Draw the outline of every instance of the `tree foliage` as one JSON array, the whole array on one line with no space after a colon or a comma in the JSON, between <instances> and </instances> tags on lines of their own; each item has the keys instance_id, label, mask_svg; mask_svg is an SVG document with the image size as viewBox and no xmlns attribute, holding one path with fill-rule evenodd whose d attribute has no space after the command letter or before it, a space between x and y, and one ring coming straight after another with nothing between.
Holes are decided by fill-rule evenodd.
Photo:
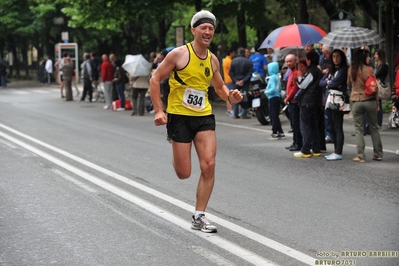
<instances>
[{"instance_id":1,"label":"tree foliage","mask_svg":"<svg viewBox=\"0 0 399 266\"><path fill-rule=\"evenodd\" d=\"M296 0L196 0L188 2L181 0L61 0L1 0L0 5L0 53L3 58L6 52L13 52L17 57L17 47L24 55L26 50L33 46L38 49L40 58L46 53L53 56L55 44L61 41L61 31L69 31L70 42L77 42L82 51L95 51L99 53L108 53L112 52L118 55L141 53L145 55L152 51L158 51L168 46L174 46L174 27L184 25L186 42L192 40L189 23L194 12L203 9L211 10L218 19L217 23L222 21L229 31L215 34L213 49L217 49L220 44L222 48L228 46L236 47L241 46L251 47L263 41L272 30L280 26L295 23L309 23L316 24L328 32L330 18L334 17L340 10L344 10L347 14L352 14L352 25L358 26L371 27L371 20L378 21L378 7L381 6L385 18L393 10L393 21L383 20L384 25L389 23L398 25L399 17L399 3L395 0ZM63 24L54 24L54 18L63 18Z\"/></svg>"}]
</instances>

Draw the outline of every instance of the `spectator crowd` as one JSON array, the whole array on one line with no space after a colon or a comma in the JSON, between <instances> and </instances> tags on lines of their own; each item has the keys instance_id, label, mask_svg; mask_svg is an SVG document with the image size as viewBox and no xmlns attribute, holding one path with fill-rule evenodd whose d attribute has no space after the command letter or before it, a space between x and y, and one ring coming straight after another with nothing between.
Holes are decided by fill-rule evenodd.
<instances>
[{"instance_id":1,"label":"spectator crowd","mask_svg":"<svg viewBox=\"0 0 399 266\"><path fill-rule=\"evenodd\" d=\"M291 145L284 148L294 152L295 158L307 158L320 156L327 151L326 143L334 144L334 152L324 156L327 161L343 160L344 133L343 128L344 115L351 112L353 117L356 141L357 156L353 158L353 162L365 162L365 136L370 135L373 145L373 155L372 160L381 161L383 156L383 149L379 131L383 129L383 101L392 101L392 111L399 110L399 82L399 52L393 67L395 75L390 99L380 99L379 94L369 95L364 94L365 82L369 76L373 76L383 83L390 82L388 66L384 50L378 49L372 54L368 46L357 49L353 55L353 59L349 62L346 49L336 49L318 44L318 46L306 45L300 53L291 53L280 59L273 49L260 49L257 44L252 50L242 47L237 49L227 48L221 65L224 82L230 90L239 89L244 95L249 92L252 74L256 72L269 79L264 92L267 97L272 133L269 137L270 140L286 139L279 117L281 100L288 106L290 125L289 133L293 134ZM95 93L102 89L105 104L104 109L111 109L117 111L132 110L131 116L141 116L152 110L149 92L151 74L169 53L164 50L158 53L151 53L148 60L152 66L146 76L132 77L122 67L122 60L117 59L114 54L103 54L99 60L95 53L84 53L81 67L83 90L80 101L91 102ZM42 85L51 83L54 68L59 71L61 97L68 101L73 100L72 86L76 87L76 78L72 61L66 52L62 58L55 63L48 57L39 62L39 80ZM251 103L243 102L236 104L226 102L227 116L233 119L251 119ZM168 77L161 82L161 97L166 111L169 90ZM281 99L281 90L285 90L285 96ZM6 86L3 76L1 86Z\"/></svg>"}]
</instances>

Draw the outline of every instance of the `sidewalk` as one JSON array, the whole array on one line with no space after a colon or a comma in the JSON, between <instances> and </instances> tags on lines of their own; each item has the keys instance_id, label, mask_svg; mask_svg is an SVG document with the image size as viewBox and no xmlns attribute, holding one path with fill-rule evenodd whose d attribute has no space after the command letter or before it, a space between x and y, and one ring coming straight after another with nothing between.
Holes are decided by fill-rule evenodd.
<instances>
[{"instance_id":1,"label":"sidewalk","mask_svg":"<svg viewBox=\"0 0 399 266\"><path fill-rule=\"evenodd\" d=\"M267 127L272 128L269 126L263 126L257 121L256 117L252 117L252 119L245 120L228 118L226 112L226 103L215 93L213 94L214 99L211 103L213 107L215 113L218 117L218 120L221 119L225 122L231 122L235 124L253 124L261 126L267 128ZM23 80L11 79L7 85L7 88L12 88L16 89L21 88L33 88L41 87L44 89L49 87L54 88L59 88L59 84L54 82L49 86L45 85L41 85L38 80ZM344 115L344 127L346 132L354 132L353 122L353 118L352 113ZM385 113L383 116L383 131L396 131L396 129L388 129L387 126L389 115L389 113ZM287 127L289 122L285 115L281 115L280 118L283 126ZM81 92L83 89L83 83L77 83L78 88Z\"/></svg>"},{"instance_id":2,"label":"sidewalk","mask_svg":"<svg viewBox=\"0 0 399 266\"><path fill-rule=\"evenodd\" d=\"M271 125L263 126L258 122L257 117L252 117L252 119L245 120L228 118L227 115L226 103L217 96L216 96L214 101L210 104L212 104L215 115L217 115L217 121L226 122L230 122L235 124L239 124L246 125L244 124L258 125L266 129L271 129ZM344 115L344 131L348 133L350 132L354 132L353 117L351 112ZM394 132L399 131L399 129L388 129L387 125L388 123L389 113L383 113L383 123L382 125L383 129L379 132ZM288 131L290 127L288 118L283 114L279 116L284 130Z\"/></svg>"},{"instance_id":3,"label":"sidewalk","mask_svg":"<svg viewBox=\"0 0 399 266\"><path fill-rule=\"evenodd\" d=\"M59 88L60 86L61 85L55 82L53 82L49 87L47 84L41 85L39 81L37 80L24 80L10 79L7 84L7 88L12 88L16 89L21 88L34 88L41 87L45 88L48 87L55 88ZM81 90L83 89L83 84L81 83L77 83L77 87Z\"/></svg>"}]
</instances>

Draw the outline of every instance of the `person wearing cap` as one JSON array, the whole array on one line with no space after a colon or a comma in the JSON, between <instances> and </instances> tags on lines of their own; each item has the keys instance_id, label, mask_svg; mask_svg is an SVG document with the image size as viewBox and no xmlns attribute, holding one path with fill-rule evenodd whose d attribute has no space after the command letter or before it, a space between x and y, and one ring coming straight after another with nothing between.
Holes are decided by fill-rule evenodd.
<instances>
[{"instance_id":1,"label":"person wearing cap","mask_svg":"<svg viewBox=\"0 0 399 266\"><path fill-rule=\"evenodd\" d=\"M172 143L173 157L173 165L177 176L181 179L188 179L191 174L191 149L194 142L199 162L201 171L197 188L195 212L192 217L192 229L208 233L213 233L217 231L217 227L213 225L205 218L205 211L214 186L215 178L216 139L215 128L215 117L212 111L212 107L208 99L208 91L211 82L220 98L227 102L236 103L242 101L242 94L237 90L229 90L223 81L219 69L219 62L217 57L207 49L211 43L215 32L216 17L210 12L203 10L196 13L191 19L191 32L195 40L170 51L152 76L150 83L150 93L155 112L154 122L156 126L166 125L167 131L167 139ZM163 111L160 90L160 82L164 79L170 74L170 91L166 113Z\"/></svg>"}]
</instances>

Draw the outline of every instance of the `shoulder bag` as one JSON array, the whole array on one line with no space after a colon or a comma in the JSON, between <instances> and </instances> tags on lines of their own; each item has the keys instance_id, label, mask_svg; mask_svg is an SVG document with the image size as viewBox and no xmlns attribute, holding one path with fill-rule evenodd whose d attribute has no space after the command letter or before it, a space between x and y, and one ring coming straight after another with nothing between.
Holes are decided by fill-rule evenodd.
<instances>
[{"instance_id":1,"label":"shoulder bag","mask_svg":"<svg viewBox=\"0 0 399 266\"><path fill-rule=\"evenodd\" d=\"M369 96L374 96L378 91L378 89L377 80L373 74L373 71L370 66L369 68L369 74L370 74L366 80L364 80L364 79L361 72L357 74L359 75L358 76L361 80L365 86L364 93Z\"/></svg>"},{"instance_id":2,"label":"shoulder bag","mask_svg":"<svg viewBox=\"0 0 399 266\"><path fill-rule=\"evenodd\" d=\"M338 90L336 90L330 89L326 101L325 109L329 109L331 110L343 112L347 115L350 111L350 106L349 95Z\"/></svg>"},{"instance_id":3,"label":"shoulder bag","mask_svg":"<svg viewBox=\"0 0 399 266\"><path fill-rule=\"evenodd\" d=\"M378 95L379 99L386 100L390 99L391 93L392 92L389 79L388 80L388 76L383 83L380 79L377 79L378 91Z\"/></svg>"}]
</instances>

